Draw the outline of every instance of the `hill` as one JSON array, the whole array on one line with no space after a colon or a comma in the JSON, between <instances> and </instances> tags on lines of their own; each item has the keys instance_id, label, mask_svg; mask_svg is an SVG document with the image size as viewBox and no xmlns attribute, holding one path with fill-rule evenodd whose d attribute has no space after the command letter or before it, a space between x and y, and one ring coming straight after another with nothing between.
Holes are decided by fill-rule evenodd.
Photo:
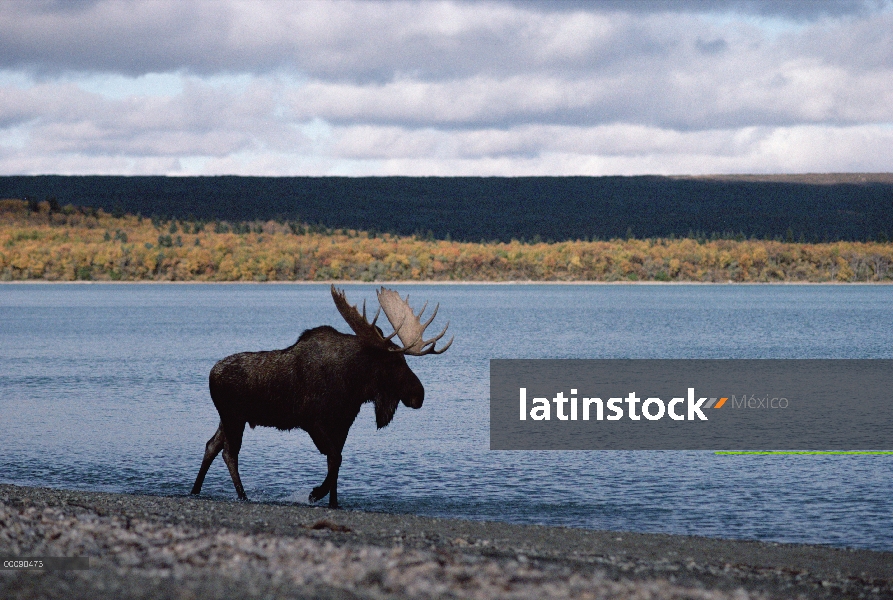
<instances>
[{"instance_id":1,"label":"hill","mask_svg":"<svg viewBox=\"0 0 893 600\"><path fill-rule=\"evenodd\" d=\"M0 177L0 198L26 198L99 208L113 214L130 213L169 219L248 221L278 219L318 223L330 228L343 228L468 241L611 239L617 238L728 237L793 240L806 242L887 240L893 233L893 175L846 175L835 176L591 177L363 177L314 177L10 176Z\"/></svg>"}]
</instances>

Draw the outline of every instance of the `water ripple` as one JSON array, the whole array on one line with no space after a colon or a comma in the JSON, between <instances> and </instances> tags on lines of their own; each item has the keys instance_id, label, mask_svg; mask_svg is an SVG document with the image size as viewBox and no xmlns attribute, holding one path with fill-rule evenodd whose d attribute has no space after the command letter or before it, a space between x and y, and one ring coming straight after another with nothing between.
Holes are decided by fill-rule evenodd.
<instances>
[{"instance_id":1,"label":"water ripple","mask_svg":"<svg viewBox=\"0 0 893 600\"><path fill-rule=\"evenodd\" d=\"M370 406L364 407L345 448L338 495L346 508L604 529L703 535L893 550L893 464L889 456L718 456L703 452L499 452L489 451L488 360L501 358L892 358L893 327L878 327L893 315L893 294L884 286L520 286L413 286L412 297L440 302L457 338L452 350L440 357L409 360L426 387L426 405L419 412L400 408L391 426L378 432ZM207 373L216 360L233 352L288 346L305 328L328 322L346 331L325 286L141 285L114 286L0 285L0 440L4 481L24 485L171 495L187 494L218 418L207 393ZM255 500L301 503L325 475L325 461L303 431L247 430L239 464L247 493ZM216 461L202 491L214 498L233 499L233 488L222 461ZM373 286L347 286L350 301L373 300Z\"/></svg>"}]
</instances>

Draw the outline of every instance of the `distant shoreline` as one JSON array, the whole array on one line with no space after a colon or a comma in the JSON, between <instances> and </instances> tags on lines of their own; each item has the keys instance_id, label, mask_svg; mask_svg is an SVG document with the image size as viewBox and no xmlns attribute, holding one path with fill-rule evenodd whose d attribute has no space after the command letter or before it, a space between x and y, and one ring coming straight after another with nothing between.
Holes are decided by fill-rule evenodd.
<instances>
[{"instance_id":1,"label":"distant shoreline","mask_svg":"<svg viewBox=\"0 0 893 600\"><path fill-rule=\"evenodd\" d=\"M415 280L377 281L372 282L348 280L300 281L216 281L188 280L178 281L156 280L118 281L101 280L97 281L54 281L33 279L35 280L20 280L0 281L0 286L33 284L44 285L171 285L251 285L272 286L303 285L342 286L348 285L371 286L422 286L426 285L445 286L507 286L511 285L526 286L657 286L663 287L700 286L732 286L739 287L762 286L820 286L837 287L860 286L886 286L893 285L893 280L861 282L814 282L802 281L750 282L670 281L544 281L529 280L509 281L446 281L442 280L422 281Z\"/></svg>"},{"instance_id":2,"label":"distant shoreline","mask_svg":"<svg viewBox=\"0 0 893 600\"><path fill-rule=\"evenodd\" d=\"M743 237L645 238L626 237L608 240L464 242L437 239L427 235L400 236L372 231L333 229L296 221L238 222L165 221L130 215L116 217L97 209L0 199L0 281L171 282L366 282L551 284L656 283L893 283L893 243L886 241L809 243Z\"/></svg>"}]
</instances>

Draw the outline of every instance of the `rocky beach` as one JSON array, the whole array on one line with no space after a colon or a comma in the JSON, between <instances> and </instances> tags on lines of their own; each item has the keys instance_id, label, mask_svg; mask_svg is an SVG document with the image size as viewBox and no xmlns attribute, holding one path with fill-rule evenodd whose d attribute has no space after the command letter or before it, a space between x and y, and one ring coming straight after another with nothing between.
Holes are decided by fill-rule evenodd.
<instances>
[{"instance_id":1,"label":"rocky beach","mask_svg":"<svg viewBox=\"0 0 893 600\"><path fill-rule=\"evenodd\" d=\"M90 569L61 571L0 570L0 596L7 598L477 598L878 598L893 598L893 553L873 551L656 534L644 534L428 518L413 515L372 513L307 506L233 502L186 497L141 496L0 485L0 554L4 559L58 556L89 558Z\"/></svg>"}]
</instances>

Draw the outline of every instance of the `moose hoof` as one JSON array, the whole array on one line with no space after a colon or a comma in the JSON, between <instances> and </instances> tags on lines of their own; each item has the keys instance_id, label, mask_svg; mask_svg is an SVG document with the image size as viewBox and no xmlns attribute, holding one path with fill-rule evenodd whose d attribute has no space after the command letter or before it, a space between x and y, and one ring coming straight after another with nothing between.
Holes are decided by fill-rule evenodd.
<instances>
[{"instance_id":1,"label":"moose hoof","mask_svg":"<svg viewBox=\"0 0 893 600\"><path fill-rule=\"evenodd\" d=\"M327 491L324 491L319 488L314 488L311 492L308 499L310 503L314 503L322 499L327 493Z\"/></svg>"}]
</instances>

